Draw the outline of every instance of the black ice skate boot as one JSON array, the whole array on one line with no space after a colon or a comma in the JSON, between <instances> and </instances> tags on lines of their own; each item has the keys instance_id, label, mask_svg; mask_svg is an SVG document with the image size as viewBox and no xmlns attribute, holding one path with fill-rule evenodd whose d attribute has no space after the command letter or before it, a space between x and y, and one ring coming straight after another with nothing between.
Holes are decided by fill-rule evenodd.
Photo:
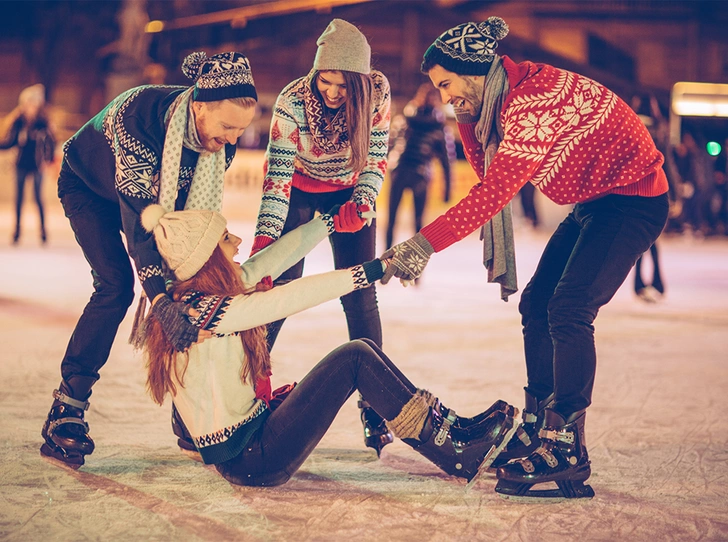
<instances>
[{"instance_id":1,"label":"black ice skate boot","mask_svg":"<svg viewBox=\"0 0 728 542\"><path fill-rule=\"evenodd\" d=\"M40 449L41 455L71 468L77 469L84 464L84 456L91 454L94 449L94 442L88 434L88 425L84 420L84 413L89 407L88 399L91 394L91 387L97 379L81 376L75 376L62 381L58 389L53 392L54 401L43 427L41 434L45 441Z\"/></svg>"},{"instance_id":2,"label":"black ice skate boot","mask_svg":"<svg viewBox=\"0 0 728 542\"><path fill-rule=\"evenodd\" d=\"M360 415L364 431L364 441L366 446L374 449L379 457L384 446L393 442L394 438L392 433L387 426L386 422L365 400L361 399L357 402L360 409Z\"/></svg>"},{"instance_id":3,"label":"black ice skate boot","mask_svg":"<svg viewBox=\"0 0 728 542\"><path fill-rule=\"evenodd\" d=\"M173 402L171 413L171 421L173 433L178 437L177 444L180 449L187 455L196 460L201 461L201 457L188 430L187 429L178 412Z\"/></svg>"},{"instance_id":4,"label":"black ice skate boot","mask_svg":"<svg viewBox=\"0 0 728 542\"><path fill-rule=\"evenodd\" d=\"M479 430L473 433L468 440L460 440L453 436L452 428L444 423L444 418L431 406L429 412L418 438L407 438L402 440L448 474L467 479L469 487L475 482L481 473L485 472L498 456L515 433L518 422L499 410L477 425Z\"/></svg>"},{"instance_id":5,"label":"black ice skate boot","mask_svg":"<svg viewBox=\"0 0 728 542\"><path fill-rule=\"evenodd\" d=\"M517 431L515 437L509 443L506 448L492 465L491 469L494 470L505 465L511 460L516 459L524 458L531 454L540 444L540 440L538 435L539 431L543 426L544 414L545 409L552 403L553 398L553 394L549 395L546 399L539 401L536 397L525 389L525 405L522 415L522 422Z\"/></svg>"},{"instance_id":6,"label":"black ice skate boot","mask_svg":"<svg viewBox=\"0 0 728 542\"><path fill-rule=\"evenodd\" d=\"M593 488L583 483L590 477L591 471L584 435L585 411L578 411L566 419L549 408L545 410L544 426L539 433L541 444L528 458L517 460L497 470L498 481L495 490L502 498L523 501L546 501L557 502L564 499L583 498L591 499L594 495ZM534 485L554 481L559 489L530 489Z\"/></svg>"},{"instance_id":7,"label":"black ice skate boot","mask_svg":"<svg viewBox=\"0 0 728 542\"><path fill-rule=\"evenodd\" d=\"M517 408L502 400L498 400L484 411L472 417L466 417L458 416L455 411L440 403L439 399L436 398L434 407L445 419L444 424L452 426L452 433L462 439L468 439L471 432L477 433L479 429L475 428L497 412L501 412L511 417L515 417L519 412Z\"/></svg>"}]
</instances>

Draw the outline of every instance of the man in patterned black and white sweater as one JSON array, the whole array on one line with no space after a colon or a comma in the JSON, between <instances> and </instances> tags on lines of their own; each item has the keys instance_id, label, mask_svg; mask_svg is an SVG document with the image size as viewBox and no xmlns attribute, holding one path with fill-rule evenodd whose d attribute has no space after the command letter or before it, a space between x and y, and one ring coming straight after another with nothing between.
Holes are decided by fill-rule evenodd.
<instances>
[{"instance_id":1,"label":"man in patterned black and white sweater","mask_svg":"<svg viewBox=\"0 0 728 542\"><path fill-rule=\"evenodd\" d=\"M140 214L148 205L158 203L167 210L198 209L220 211L225 171L234 157L238 138L252 121L258 99L248 59L240 53L223 53L208 57L202 52L188 55L181 70L195 82L192 86L141 86L124 92L81 128L64 146L64 156L58 183L59 196L74 233L91 267L95 290L76 326L61 364L62 380L43 428L41 454L78 469L94 448L84 416L93 384L98 380L100 368L105 364L118 329L133 299L134 276L128 257L133 259L145 295L152 303L151 311L163 325L164 331L177 350L182 351L207 335L190 324L181 305L167 297L162 262L153 237L141 225ZM127 238L125 249L120 232Z\"/></svg>"}]
</instances>

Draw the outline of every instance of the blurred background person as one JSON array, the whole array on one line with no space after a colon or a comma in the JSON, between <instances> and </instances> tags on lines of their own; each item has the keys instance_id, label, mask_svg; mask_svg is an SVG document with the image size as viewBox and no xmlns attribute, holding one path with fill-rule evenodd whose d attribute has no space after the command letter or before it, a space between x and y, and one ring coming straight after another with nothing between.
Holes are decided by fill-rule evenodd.
<instances>
[{"instance_id":1,"label":"blurred background person","mask_svg":"<svg viewBox=\"0 0 728 542\"><path fill-rule=\"evenodd\" d=\"M402 114L393 119L390 134L390 151L388 157L388 164L390 175L390 188L388 222L386 233L386 248L392 246L398 208L405 190L411 190L414 206L414 232L421 230L428 188L433 178L432 159L437 159L442 165L444 184L443 200L447 203L450 199L452 170L456 160L454 138L452 132L445 124L445 115L439 99L439 93L428 83L421 85L413 98L405 107Z\"/></svg>"},{"instance_id":2,"label":"blurred background person","mask_svg":"<svg viewBox=\"0 0 728 542\"><path fill-rule=\"evenodd\" d=\"M18 244L21 233L21 216L25 183L30 175L33 179L34 193L40 220L40 236L42 243L46 244L47 238L44 210L41 191L45 164L54 161L55 142L46 111L45 102L45 88L41 83L26 88L20 93L18 106L6 117L3 131L5 135L0 143L0 149L7 149L17 147L16 171L15 228L12 238L13 245Z\"/></svg>"}]
</instances>

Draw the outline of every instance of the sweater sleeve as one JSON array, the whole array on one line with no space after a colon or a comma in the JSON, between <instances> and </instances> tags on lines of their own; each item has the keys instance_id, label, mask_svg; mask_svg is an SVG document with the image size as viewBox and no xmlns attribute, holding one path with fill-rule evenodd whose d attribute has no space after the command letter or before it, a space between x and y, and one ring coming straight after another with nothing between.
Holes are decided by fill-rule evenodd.
<instances>
[{"instance_id":1,"label":"sweater sleeve","mask_svg":"<svg viewBox=\"0 0 728 542\"><path fill-rule=\"evenodd\" d=\"M481 145L475 135L475 124L458 124L466 157L480 181L472 187L467 195L442 215L421 230L437 253L462 239L486 223L506 206L515 196L523 185L529 181L545 157L547 145L543 145L540 159L519 160L519 142L512 138L507 130L501 143L487 171L483 175L484 163L484 153Z\"/></svg>"},{"instance_id":2,"label":"sweater sleeve","mask_svg":"<svg viewBox=\"0 0 728 542\"><path fill-rule=\"evenodd\" d=\"M256 226L253 248L253 253L267 246L280 237L289 209L294 163L297 152L297 137L299 128L294 117L287 87L281 92L274 107L268 145L265 158L263 189L263 193Z\"/></svg>"},{"instance_id":3,"label":"sweater sleeve","mask_svg":"<svg viewBox=\"0 0 728 542\"><path fill-rule=\"evenodd\" d=\"M379 266L379 274L367 273L366 264L316 275L303 277L271 290L238 295L230 297L204 296L193 304L200 311L200 315L193 323L218 334L227 334L242 331L270 323L347 294L357 289L368 287L372 281L381 277L381 262L375 260L369 264Z\"/></svg>"},{"instance_id":4,"label":"sweater sleeve","mask_svg":"<svg viewBox=\"0 0 728 542\"><path fill-rule=\"evenodd\" d=\"M139 280L149 299L166 292L161 257L157 249L153 235L146 231L141 224L140 215L144 208L157 201L159 185L159 173L162 142L156 140L160 137L150 125L149 119L143 119L127 110L135 105L129 104L116 112L110 111L111 118L105 120L111 128L115 161L115 186L119 200L122 224L127 242L128 251L135 263Z\"/></svg>"},{"instance_id":5,"label":"sweater sleeve","mask_svg":"<svg viewBox=\"0 0 728 542\"><path fill-rule=\"evenodd\" d=\"M274 280L304 257L322 240L334 231L333 218L327 214L322 214L284 235L279 239L254 255L241 265L243 283L246 287L253 288L264 276L269 276Z\"/></svg>"},{"instance_id":6,"label":"sweater sleeve","mask_svg":"<svg viewBox=\"0 0 728 542\"><path fill-rule=\"evenodd\" d=\"M374 106L367 164L358 177L351 199L360 205L367 204L373 209L374 204L382 186L387 165L387 158L391 112L391 92L389 83L386 77L380 72L374 71L372 75L373 95Z\"/></svg>"}]
</instances>

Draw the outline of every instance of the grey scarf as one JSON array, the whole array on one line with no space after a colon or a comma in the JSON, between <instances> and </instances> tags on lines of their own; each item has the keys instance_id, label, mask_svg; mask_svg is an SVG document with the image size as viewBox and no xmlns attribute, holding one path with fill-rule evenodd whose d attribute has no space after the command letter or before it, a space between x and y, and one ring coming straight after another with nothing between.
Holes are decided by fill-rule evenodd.
<instances>
[{"instance_id":1,"label":"grey scarf","mask_svg":"<svg viewBox=\"0 0 728 542\"><path fill-rule=\"evenodd\" d=\"M508 297L518 290L517 281L511 204L509 202L501 211L482 227L480 236L483 241L483 262L488 272L488 282L498 282L501 286L501 298L508 302ZM500 57L496 55L492 63L484 85L483 102L480 116L475 129L475 135L482 145L484 153L484 174L492 161L503 136L503 128L499 118L509 89L508 78Z\"/></svg>"}]
</instances>

